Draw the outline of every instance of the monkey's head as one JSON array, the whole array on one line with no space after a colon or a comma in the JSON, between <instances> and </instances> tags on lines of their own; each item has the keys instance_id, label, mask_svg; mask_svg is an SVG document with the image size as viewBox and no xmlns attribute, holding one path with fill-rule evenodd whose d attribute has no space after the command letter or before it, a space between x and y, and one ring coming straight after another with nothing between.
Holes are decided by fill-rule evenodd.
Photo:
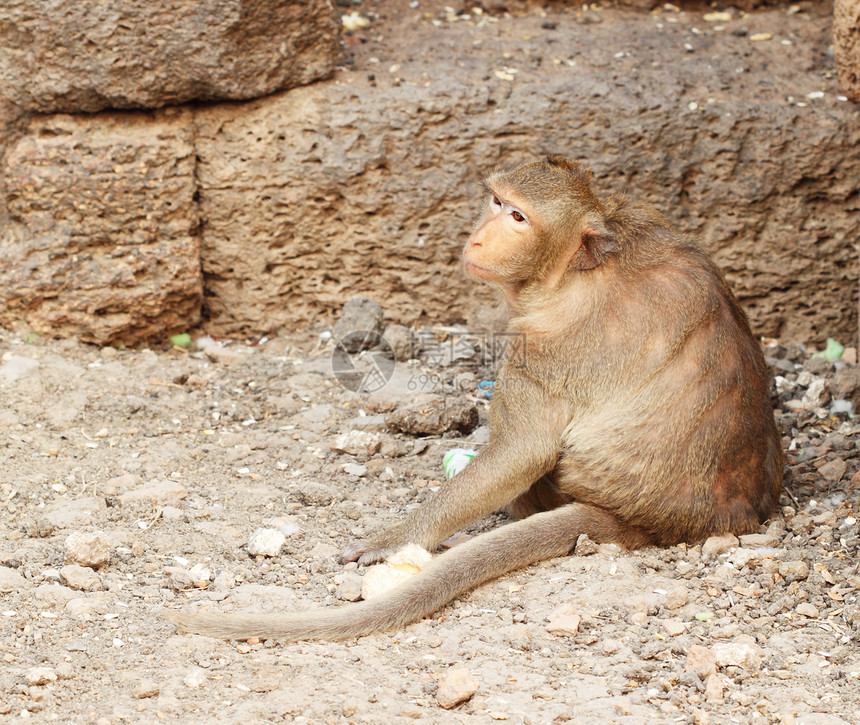
<instances>
[{"instance_id":1,"label":"monkey's head","mask_svg":"<svg viewBox=\"0 0 860 725\"><path fill-rule=\"evenodd\" d=\"M604 224L602 207L590 188L591 170L584 165L561 156L549 156L543 160L527 164L510 171L495 171L483 181L489 195L487 206L463 251L466 271L471 277L501 286L509 296L515 295L527 281L552 289L570 270L587 270L598 266L615 246L612 237Z\"/></svg>"}]
</instances>

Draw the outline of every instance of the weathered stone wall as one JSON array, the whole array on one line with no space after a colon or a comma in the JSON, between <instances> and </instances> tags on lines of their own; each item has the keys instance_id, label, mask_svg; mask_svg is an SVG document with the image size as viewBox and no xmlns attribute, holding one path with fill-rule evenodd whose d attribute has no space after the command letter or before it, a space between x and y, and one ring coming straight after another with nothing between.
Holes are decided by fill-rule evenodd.
<instances>
[{"instance_id":1,"label":"weathered stone wall","mask_svg":"<svg viewBox=\"0 0 860 725\"><path fill-rule=\"evenodd\" d=\"M839 76L839 85L841 90L855 102L860 102L860 0L834 0L834 46L836 65Z\"/></svg>"},{"instance_id":2,"label":"weathered stone wall","mask_svg":"<svg viewBox=\"0 0 860 725\"><path fill-rule=\"evenodd\" d=\"M758 333L814 343L830 335L849 340L857 336L857 243L860 233L860 119L857 106L841 102L826 75L830 26L774 12L761 21L793 41L756 44L741 33L689 31L697 16L679 24L607 10L606 21L584 25L532 15L493 25L412 26L392 21L379 44L356 45L353 71L340 70L333 79L246 103L141 113L119 112L83 116L24 116L8 106L0 136L0 325L24 321L43 334L76 335L88 341L130 343L193 327L201 316L204 328L223 337L329 327L346 299L359 292L378 299L389 320L407 323L462 320L494 294L464 278L459 253L480 205L478 179L485 170L553 151L588 160L593 166L599 193L626 190L651 202L685 231L699 234L729 278ZM516 58L503 59L512 33L522 39Z\"/></svg>"},{"instance_id":3,"label":"weathered stone wall","mask_svg":"<svg viewBox=\"0 0 860 725\"><path fill-rule=\"evenodd\" d=\"M187 110L149 114L34 117L24 135L6 151L3 173L7 218L0 241L0 325L10 326L25 319L37 333L77 337L99 343L139 341L198 324L202 295L194 172L195 160L191 119Z\"/></svg>"},{"instance_id":4,"label":"weathered stone wall","mask_svg":"<svg viewBox=\"0 0 860 725\"><path fill-rule=\"evenodd\" d=\"M250 99L326 77L333 71L340 33L328 0L210 0L206 2L119 0L104 2L100 0L5 0L0 5L0 93L27 110L46 112L96 111L108 108L154 108L197 100Z\"/></svg>"}]
</instances>

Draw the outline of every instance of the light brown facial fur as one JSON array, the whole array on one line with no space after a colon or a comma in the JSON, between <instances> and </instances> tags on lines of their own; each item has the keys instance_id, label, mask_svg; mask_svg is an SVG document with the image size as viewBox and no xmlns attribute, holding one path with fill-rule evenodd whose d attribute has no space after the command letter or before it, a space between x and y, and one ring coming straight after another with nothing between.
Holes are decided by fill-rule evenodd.
<instances>
[{"instance_id":1,"label":"light brown facial fur","mask_svg":"<svg viewBox=\"0 0 860 725\"><path fill-rule=\"evenodd\" d=\"M768 396L768 375L761 351L744 315L715 265L688 239L677 232L657 212L618 196L600 202L591 190L589 169L561 157L551 157L486 179L491 200L463 252L467 273L502 289L515 313L509 328L525 336L525 357L502 365L491 409L490 441L464 471L400 523L370 541L352 543L341 556L342 562L374 563L411 541L431 550L460 528L505 506L518 521L482 535L439 556L429 567L388 595L361 604L301 614L270 615L167 614L181 629L225 638L342 639L403 626L425 616L463 592L511 570L571 552L580 534L629 547L702 540L711 534L753 532L769 515L782 489L782 452Z\"/></svg>"}]
</instances>

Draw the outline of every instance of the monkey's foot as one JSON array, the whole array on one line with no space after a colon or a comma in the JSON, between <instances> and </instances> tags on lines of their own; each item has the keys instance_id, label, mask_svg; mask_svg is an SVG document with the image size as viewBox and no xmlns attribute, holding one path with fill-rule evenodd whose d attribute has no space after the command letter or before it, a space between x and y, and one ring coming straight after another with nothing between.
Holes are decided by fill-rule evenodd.
<instances>
[{"instance_id":1,"label":"monkey's foot","mask_svg":"<svg viewBox=\"0 0 860 725\"><path fill-rule=\"evenodd\" d=\"M389 556L397 551L401 547L381 545L375 542L357 541L349 545L344 551L339 558L341 564L357 561L360 566L365 566L384 561Z\"/></svg>"}]
</instances>

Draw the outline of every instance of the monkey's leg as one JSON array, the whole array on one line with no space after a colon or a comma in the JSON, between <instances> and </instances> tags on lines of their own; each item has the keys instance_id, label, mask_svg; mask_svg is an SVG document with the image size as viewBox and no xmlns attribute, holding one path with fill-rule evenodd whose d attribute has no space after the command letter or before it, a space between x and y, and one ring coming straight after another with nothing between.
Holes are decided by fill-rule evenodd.
<instances>
[{"instance_id":1,"label":"monkey's leg","mask_svg":"<svg viewBox=\"0 0 860 725\"><path fill-rule=\"evenodd\" d=\"M529 490L532 483L554 467L557 457L555 445L531 444L535 437L530 440L492 440L466 468L445 484L443 488L404 519L370 541L353 542L340 556L341 563L357 560L361 565L367 565L384 559L407 543L417 544L432 552L441 542L463 526L501 509Z\"/></svg>"},{"instance_id":2,"label":"monkey's leg","mask_svg":"<svg viewBox=\"0 0 860 725\"><path fill-rule=\"evenodd\" d=\"M559 490L548 476L542 476L526 493L521 495L508 505L508 513L515 519L523 519L536 513L544 511L549 511L572 502L571 498Z\"/></svg>"},{"instance_id":3,"label":"monkey's leg","mask_svg":"<svg viewBox=\"0 0 860 725\"><path fill-rule=\"evenodd\" d=\"M647 534L626 524L607 511L588 505L574 503L552 511L536 514L522 521L511 523L462 544L439 556L418 574L387 594L358 604L288 615L197 614L170 612L164 615L183 631L227 639L246 639L252 637L290 641L309 639L339 640L401 627L433 612L462 593L506 573L540 561L568 554L573 549L580 534L587 534L596 541L647 543Z\"/></svg>"}]
</instances>

